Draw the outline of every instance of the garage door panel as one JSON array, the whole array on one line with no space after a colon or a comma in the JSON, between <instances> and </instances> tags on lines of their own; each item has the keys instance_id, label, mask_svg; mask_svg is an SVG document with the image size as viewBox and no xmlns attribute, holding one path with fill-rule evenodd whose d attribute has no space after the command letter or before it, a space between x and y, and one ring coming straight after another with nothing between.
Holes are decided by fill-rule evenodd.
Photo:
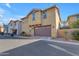
<instances>
[{"instance_id":1,"label":"garage door panel","mask_svg":"<svg viewBox=\"0 0 79 59\"><path fill-rule=\"evenodd\" d=\"M49 26L45 26L47 27L36 27L35 30L35 36L51 36L51 27Z\"/></svg>"}]
</instances>

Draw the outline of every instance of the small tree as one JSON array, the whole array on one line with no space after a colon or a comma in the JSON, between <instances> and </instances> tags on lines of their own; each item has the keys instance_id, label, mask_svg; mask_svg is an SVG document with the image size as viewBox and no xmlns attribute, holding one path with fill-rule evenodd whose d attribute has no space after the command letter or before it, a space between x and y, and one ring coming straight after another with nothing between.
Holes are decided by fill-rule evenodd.
<instances>
[{"instance_id":1,"label":"small tree","mask_svg":"<svg viewBox=\"0 0 79 59\"><path fill-rule=\"evenodd\" d=\"M79 20L77 20L77 21L71 24L70 27L73 28L79 28Z\"/></svg>"}]
</instances>

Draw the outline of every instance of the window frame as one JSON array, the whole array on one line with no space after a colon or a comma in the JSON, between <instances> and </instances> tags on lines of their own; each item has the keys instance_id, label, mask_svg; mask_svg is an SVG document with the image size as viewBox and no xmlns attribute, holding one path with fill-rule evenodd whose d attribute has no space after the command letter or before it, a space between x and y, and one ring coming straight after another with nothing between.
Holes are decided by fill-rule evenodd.
<instances>
[{"instance_id":1,"label":"window frame","mask_svg":"<svg viewBox=\"0 0 79 59\"><path fill-rule=\"evenodd\" d=\"M35 14L36 13L32 12L32 19L34 22L35 18Z\"/></svg>"},{"instance_id":2,"label":"window frame","mask_svg":"<svg viewBox=\"0 0 79 59\"><path fill-rule=\"evenodd\" d=\"M42 19L46 19L47 17L47 12L43 12L42 15Z\"/></svg>"}]
</instances>

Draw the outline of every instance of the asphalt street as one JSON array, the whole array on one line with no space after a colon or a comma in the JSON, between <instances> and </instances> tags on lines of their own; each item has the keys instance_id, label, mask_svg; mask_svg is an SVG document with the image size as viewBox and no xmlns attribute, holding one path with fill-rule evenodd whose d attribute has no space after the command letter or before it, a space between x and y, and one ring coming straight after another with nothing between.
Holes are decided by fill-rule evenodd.
<instances>
[{"instance_id":1,"label":"asphalt street","mask_svg":"<svg viewBox=\"0 0 79 59\"><path fill-rule=\"evenodd\" d=\"M3 45L0 44L1 45L0 48L0 50L3 46L4 48L7 43L9 43L6 48L3 49L5 50L1 49L3 50L0 54L2 56L79 56L79 43L71 42L67 42L63 41L59 42L61 41L57 42L59 41L54 39L54 42L52 38L52 40L50 39L48 40L45 38L46 39L42 38L40 39L39 39L35 40L37 39L31 40L27 39L29 40L23 39L25 40L21 40L15 39L17 40L13 40L9 41L11 40L6 40L6 42L4 39L3 41L1 39L0 41L2 41L2 44L4 43L5 45ZM20 42L22 43L17 43ZM10 48L12 49L7 49ZM5 44L4 42L5 41ZM11 43L12 42L14 43Z\"/></svg>"}]
</instances>

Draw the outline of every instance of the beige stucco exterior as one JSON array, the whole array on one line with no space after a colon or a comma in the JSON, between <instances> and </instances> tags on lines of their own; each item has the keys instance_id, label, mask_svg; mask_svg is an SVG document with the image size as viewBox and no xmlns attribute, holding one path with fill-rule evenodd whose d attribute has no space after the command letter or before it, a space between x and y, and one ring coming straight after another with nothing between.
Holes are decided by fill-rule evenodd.
<instances>
[{"instance_id":1,"label":"beige stucco exterior","mask_svg":"<svg viewBox=\"0 0 79 59\"><path fill-rule=\"evenodd\" d=\"M22 22L22 31L26 32L27 34L28 32L28 24L27 19L24 19Z\"/></svg>"},{"instance_id":2,"label":"beige stucco exterior","mask_svg":"<svg viewBox=\"0 0 79 59\"><path fill-rule=\"evenodd\" d=\"M27 34L31 34L33 37L34 33L34 26L38 24L38 26L50 25L51 27L51 37L56 38L57 34L57 30L59 29L59 25L61 21L60 20L59 9L55 6L48 8L44 10L38 10L36 9L35 11L35 9L30 12L26 17L22 18L22 23L23 21L22 26L22 31L26 32ZM47 17L44 19L42 19L42 15L44 11L45 12L47 13ZM35 20L32 20L32 12L36 13L35 14Z\"/></svg>"}]
</instances>

